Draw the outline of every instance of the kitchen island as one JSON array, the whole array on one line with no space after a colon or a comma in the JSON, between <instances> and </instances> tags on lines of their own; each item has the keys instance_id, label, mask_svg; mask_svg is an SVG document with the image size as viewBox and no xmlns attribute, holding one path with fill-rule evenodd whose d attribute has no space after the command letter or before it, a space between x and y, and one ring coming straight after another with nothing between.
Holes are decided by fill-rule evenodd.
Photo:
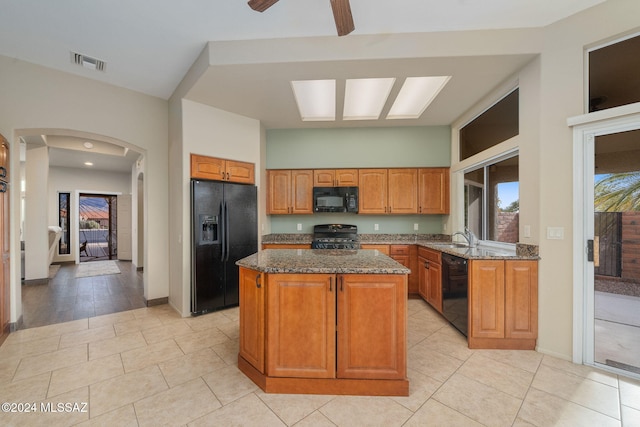
<instances>
[{"instance_id":1,"label":"kitchen island","mask_svg":"<svg viewBox=\"0 0 640 427\"><path fill-rule=\"evenodd\" d=\"M408 396L409 384L406 374L407 277L409 269L375 250L346 250L268 249L236 262L240 269L240 334L238 368L266 392L279 393L374 395Z\"/></svg>"}]
</instances>

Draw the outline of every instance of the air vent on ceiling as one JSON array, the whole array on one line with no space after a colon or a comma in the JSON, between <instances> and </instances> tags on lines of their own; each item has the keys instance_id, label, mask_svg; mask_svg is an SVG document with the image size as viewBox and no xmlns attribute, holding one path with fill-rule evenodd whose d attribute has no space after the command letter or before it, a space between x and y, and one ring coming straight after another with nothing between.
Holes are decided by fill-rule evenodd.
<instances>
[{"instance_id":1,"label":"air vent on ceiling","mask_svg":"<svg viewBox=\"0 0 640 427\"><path fill-rule=\"evenodd\" d=\"M103 61L89 56L74 52L71 52L71 61L76 64L84 67L85 68L104 72L106 68L106 63Z\"/></svg>"}]
</instances>

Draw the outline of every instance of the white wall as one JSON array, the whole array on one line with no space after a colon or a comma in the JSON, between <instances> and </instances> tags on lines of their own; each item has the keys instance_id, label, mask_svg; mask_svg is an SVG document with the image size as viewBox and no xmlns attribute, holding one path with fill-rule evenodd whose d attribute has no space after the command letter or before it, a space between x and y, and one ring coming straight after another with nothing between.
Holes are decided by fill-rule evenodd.
<instances>
[{"instance_id":1,"label":"white wall","mask_svg":"<svg viewBox=\"0 0 640 427\"><path fill-rule=\"evenodd\" d=\"M492 149L495 153L517 147L520 151L520 239L523 243L539 244L541 259L539 265L539 336L537 350L568 360L572 359L573 307L573 255L572 232L574 219L572 210L573 172L572 133L566 122L568 118L585 113L585 48L616 36L639 30L640 2L633 0L618 0L607 2L544 28L540 34L542 39L540 56L522 69L501 87L489 93L485 99L459 119L453 126L453 170L459 170L473 161L457 162L457 141L455 128L459 127L484 109L509 87L520 85L520 135ZM452 180L452 211L461 212L460 178ZM564 227L564 240L547 240L546 227ZM532 238L523 238L524 225L531 225ZM455 227L461 219L453 214L451 219Z\"/></svg>"},{"instance_id":2,"label":"white wall","mask_svg":"<svg viewBox=\"0 0 640 427\"><path fill-rule=\"evenodd\" d=\"M131 184L130 173L120 173L73 168L55 167L49 167L48 201L48 219L47 226L58 225L58 193L67 192L71 194L70 218L71 242L71 253L67 255L58 255L56 250L53 262L73 262L78 250L77 241L78 225L78 207L74 196L77 192L104 194L131 194Z\"/></svg>"},{"instance_id":3,"label":"white wall","mask_svg":"<svg viewBox=\"0 0 640 427\"><path fill-rule=\"evenodd\" d=\"M26 151L27 165L25 169L26 186L25 191L25 203L26 213L24 225L25 257L25 280L47 279L48 275L48 225L47 204L42 204L42 200L47 200L47 193L49 174L48 165L49 161L48 148L44 147L33 148ZM20 188L20 183L17 177L11 189ZM14 202L17 191L12 191L11 197ZM17 224L12 220L16 217L11 217L11 224ZM16 227L11 225L12 233ZM20 252L11 251L18 255ZM21 261L16 255L17 260L11 261ZM15 210L11 206L12 213Z\"/></svg>"},{"instance_id":4,"label":"white wall","mask_svg":"<svg viewBox=\"0 0 640 427\"><path fill-rule=\"evenodd\" d=\"M145 253L145 272L144 276L145 298L154 299L168 296L168 173L168 103L164 100L106 84L27 63L16 59L0 56L0 132L10 141L12 171L19 171L18 140L19 135L38 135L52 130L83 134L128 146L145 155L145 209L147 230L154 230L146 234L148 249ZM20 258L12 255L11 264L12 277L11 286L11 322L16 322L21 315ZM11 236L12 254L19 254L19 192L13 190L11 204Z\"/></svg>"},{"instance_id":5,"label":"white wall","mask_svg":"<svg viewBox=\"0 0 640 427\"><path fill-rule=\"evenodd\" d=\"M172 248L170 257L172 265L171 270L171 284L170 299L176 308L186 317L190 312L191 259L190 188L190 153L254 163L256 168L256 184L261 194L261 172L263 165L262 133L259 121L234 114L188 100L181 100L182 120L181 124L182 134L182 167L181 188L176 189L174 209L176 205L180 211L175 213L175 217L179 219L180 227L172 228L171 233ZM258 212L264 212L264 206L258 206Z\"/></svg>"}]
</instances>

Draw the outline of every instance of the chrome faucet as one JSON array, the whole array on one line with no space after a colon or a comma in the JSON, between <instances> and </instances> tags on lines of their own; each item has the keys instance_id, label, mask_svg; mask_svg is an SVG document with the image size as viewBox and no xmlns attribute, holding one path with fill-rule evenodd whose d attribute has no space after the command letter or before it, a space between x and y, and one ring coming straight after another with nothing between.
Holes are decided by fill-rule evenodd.
<instances>
[{"instance_id":1,"label":"chrome faucet","mask_svg":"<svg viewBox=\"0 0 640 427\"><path fill-rule=\"evenodd\" d=\"M457 232L452 235L452 237L457 236L455 235L460 235L465 238L469 247L475 247L477 244L477 238L472 231L467 228L469 227L465 227L464 232Z\"/></svg>"}]
</instances>

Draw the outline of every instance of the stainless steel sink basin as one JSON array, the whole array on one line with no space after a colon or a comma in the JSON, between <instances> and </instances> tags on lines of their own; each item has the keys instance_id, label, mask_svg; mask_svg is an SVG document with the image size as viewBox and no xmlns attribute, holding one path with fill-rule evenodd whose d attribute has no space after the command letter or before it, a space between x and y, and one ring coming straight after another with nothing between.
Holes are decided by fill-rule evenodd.
<instances>
[{"instance_id":1,"label":"stainless steel sink basin","mask_svg":"<svg viewBox=\"0 0 640 427\"><path fill-rule=\"evenodd\" d=\"M469 248L469 246L465 244L459 243L435 243L434 246L445 248Z\"/></svg>"}]
</instances>

